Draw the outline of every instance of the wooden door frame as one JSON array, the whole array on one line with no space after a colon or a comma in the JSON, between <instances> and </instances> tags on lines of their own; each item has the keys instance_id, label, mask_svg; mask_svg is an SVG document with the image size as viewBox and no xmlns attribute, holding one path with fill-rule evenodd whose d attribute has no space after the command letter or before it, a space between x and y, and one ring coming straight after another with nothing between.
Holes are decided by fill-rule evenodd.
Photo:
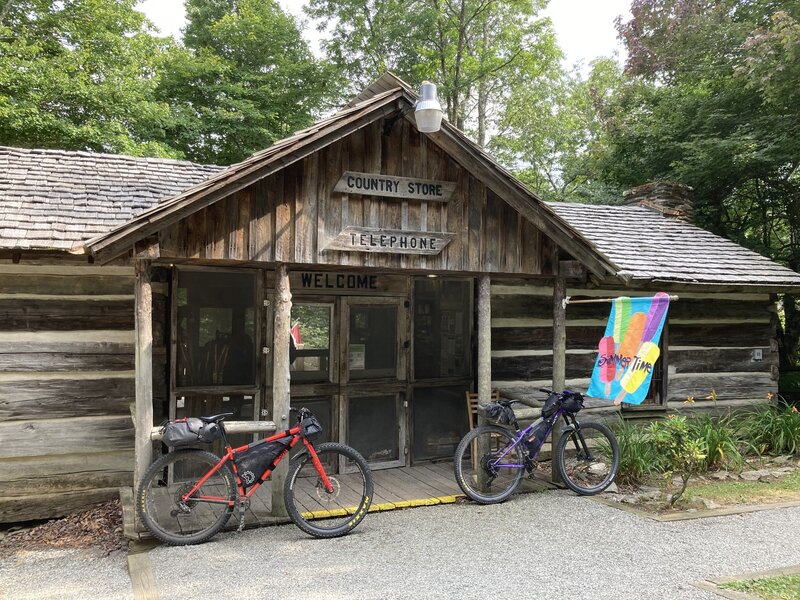
<instances>
[{"instance_id":1,"label":"wooden door frame","mask_svg":"<svg viewBox=\"0 0 800 600\"><path fill-rule=\"evenodd\" d=\"M339 439L348 444L348 424L349 398L373 395L387 395L395 394L397 405L398 431L398 458L390 461L369 463L371 468L382 469L406 465L408 458L408 389L409 381L408 372L410 360L410 303L406 296L341 296L339 300L339 344L339 383L340 393L338 398L339 410ZM396 364L395 376L349 380L349 342L350 336L349 325L350 309L351 305L392 305L397 307ZM353 471L342 461L340 472ZM379 394L374 391L377 386L381 389Z\"/></svg>"}]
</instances>

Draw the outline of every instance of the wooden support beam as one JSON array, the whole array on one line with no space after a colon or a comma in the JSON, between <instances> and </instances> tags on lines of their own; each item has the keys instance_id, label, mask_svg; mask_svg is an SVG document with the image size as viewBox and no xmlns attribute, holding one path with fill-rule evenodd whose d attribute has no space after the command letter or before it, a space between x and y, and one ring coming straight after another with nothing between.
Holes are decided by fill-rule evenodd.
<instances>
[{"instance_id":1,"label":"wooden support beam","mask_svg":"<svg viewBox=\"0 0 800 600\"><path fill-rule=\"evenodd\" d=\"M553 390L559 392L564 389L566 377L566 309L563 301L566 297L566 280L562 277L557 277L554 282L553 299L553 366L552 370ZM560 434L561 423L559 419L554 426L551 440L552 448L556 447ZM552 460L552 480L555 484L561 482L560 474L557 469L555 460Z\"/></svg>"},{"instance_id":2,"label":"wooden support beam","mask_svg":"<svg viewBox=\"0 0 800 600\"><path fill-rule=\"evenodd\" d=\"M288 429L290 425L290 357L289 357L292 299L287 265L279 265L276 272L274 310L273 379L272 418L278 430ZM284 481L288 468L288 461L284 461L272 472L272 516L279 517L287 516L283 496Z\"/></svg>"},{"instance_id":3,"label":"wooden support beam","mask_svg":"<svg viewBox=\"0 0 800 600\"><path fill-rule=\"evenodd\" d=\"M153 424L153 354L151 267L150 260L136 260L135 265L135 406L134 410L135 440L134 479L133 484L134 490L152 461L152 445L150 434Z\"/></svg>"},{"instance_id":4,"label":"wooden support beam","mask_svg":"<svg viewBox=\"0 0 800 600\"><path fill-rule=\"evenodd\" d=\"M491 390L491 290L490 278L487 274L479 277L478 288L478 386L479 402L483 404L490 402Z\"/></svg>"},{"instance_id":5,"label":"wooden support beam","mask_svg":"<svg viewBox=\"0 0 800 600\"><path fill-rule=\"evenodd\" d=\"M257 433L274 434L277 430L274 422L270 421L225 421L225 429L227 434L250 433ZM155 426L151 429L150 436L151 441L156 441L162 438L162 426Z\"/></svg>"},{"instance_id":6,"label":"wooden support beam","mask_svg":"<svg viewBox=\"0 0 800 600\"><path fill-rule=\"evenodd\" d=\"M481 275L478 280L478 395L480 404L485 404L491 401L491 296L491 281L489 275ZM487 436L482 436L478 442L477 455L482 456L489 451ZM479 472L479 479L478 483L479 489L484 489L486 485L485 474L481 468ZM486 420L479 415L478 420L478 426L486 425Z\"/></svg>"}]
</instances>

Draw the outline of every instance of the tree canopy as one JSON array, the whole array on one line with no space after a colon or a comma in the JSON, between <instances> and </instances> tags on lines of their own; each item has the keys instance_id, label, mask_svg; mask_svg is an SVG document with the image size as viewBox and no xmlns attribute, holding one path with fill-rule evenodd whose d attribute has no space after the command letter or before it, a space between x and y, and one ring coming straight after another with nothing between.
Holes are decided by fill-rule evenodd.
<instances>
[{"instance_id":1,"label":"tree canopy","mask_svg":"<svg viewBox=\"0 0 800 600\"><path fill-rule=\"evenodd\" d=\"M169 117L169 107L154 98L153 91L158 81L159 61L170 46L169 41L155 36L152 27L134 7L137 0L5 0L0 15L0 143L15 146L73 149L142 155L169 156L178 154L165 140L164 129Z\"/></svg>"},{"instance_id":2,"label":"tree canopy","mask_svg":"<svg viewBox=\"0 0 800 600\"><path fill-rule=\"evenodd\" d=\"M275 0L186 0L187 19L182 48L174 49L166 59L156 96L171 107L171 120L167 130L171 144L187 158L200 162L226 165L236 162L310 124L329 96L331 70L312 55L293 17L283 12Z\"/></svg>"}]
</instances>

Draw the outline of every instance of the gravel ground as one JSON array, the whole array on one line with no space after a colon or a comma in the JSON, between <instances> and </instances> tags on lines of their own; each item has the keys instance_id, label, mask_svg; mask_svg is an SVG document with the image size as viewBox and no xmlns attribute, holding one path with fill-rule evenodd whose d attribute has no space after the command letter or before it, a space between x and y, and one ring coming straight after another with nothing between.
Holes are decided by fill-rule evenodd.
<instances>
[{"instance_id":1,"label":"gravel ground","mask_svg":"<svg viewBox=\"0 0 800 600\"><path fill-rule=\"evenodd\" d=\"M264 528L239 534L223 534L208 543L191 547L159 547L150 553L161 598L263 598L281 595L310 599L357 599L422 598L548 597L578 599L639 599L720 598L688 585L693 580L787 566L797 562L800 552L800 507L681 522L662 523L642 518L562 491L518 496L500 506L466 504L370 514L350 536L333 540L313 540L292 525Z\"/></svg>"},{"instance_id":2,"label":"gravel ground","mask_svg":"<svg viewBox=\"0 0 800 600\"><path fill-rule=\"evenodd\" d=\"M110 557L103 551L70 549L66 550L50 550L22 551L8 557L0 558L0 598L17 600L72 599L91 599L96 598L122 600L132 598L132 589L127 567L127 554L123 551Z\"/></svg>"},{"instance_id":3,"label":"gravel ground","mask_svg":"<svg viewBox=\"0 0 800 600\"><path fill-rule=\"evenodd\" d=\"M792 565L800 558L800 507L778 509L740 515L667 523L646 519L561 491L516 496L501 506L454 505L370 514L349 537L316 541L292 525L221 534L203 545L188 547L159 547L149 552L161 599L296 597L306 599L354 599L429 598L478 599L493 597L596 599L720 599L689 585L691 581ZM116 599L132 597L124 555L103 557L86 550L50 550L20 553L0 560L0 598L47 598Z\"/></svg>"}]
</instances>

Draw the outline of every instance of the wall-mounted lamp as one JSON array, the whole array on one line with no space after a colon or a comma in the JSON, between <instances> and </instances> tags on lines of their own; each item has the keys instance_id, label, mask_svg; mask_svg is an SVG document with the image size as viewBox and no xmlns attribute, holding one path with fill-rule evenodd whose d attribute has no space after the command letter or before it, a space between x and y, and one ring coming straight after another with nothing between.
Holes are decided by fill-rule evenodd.
<instances>
[{"instance_id":1,"label":"wall-mounted lamp","mask_svg":"<svg viewBox=\"0 0 800 600\"><path fill-rule=\"evenodd\" d=\"M429 81L423 81L421 88L421 97L417 102L415 106L415 118L418 131L425 133L432 133L440 130L443 113L441 105L437 98L437 86Z\"/></svg>"}]
</instances>

